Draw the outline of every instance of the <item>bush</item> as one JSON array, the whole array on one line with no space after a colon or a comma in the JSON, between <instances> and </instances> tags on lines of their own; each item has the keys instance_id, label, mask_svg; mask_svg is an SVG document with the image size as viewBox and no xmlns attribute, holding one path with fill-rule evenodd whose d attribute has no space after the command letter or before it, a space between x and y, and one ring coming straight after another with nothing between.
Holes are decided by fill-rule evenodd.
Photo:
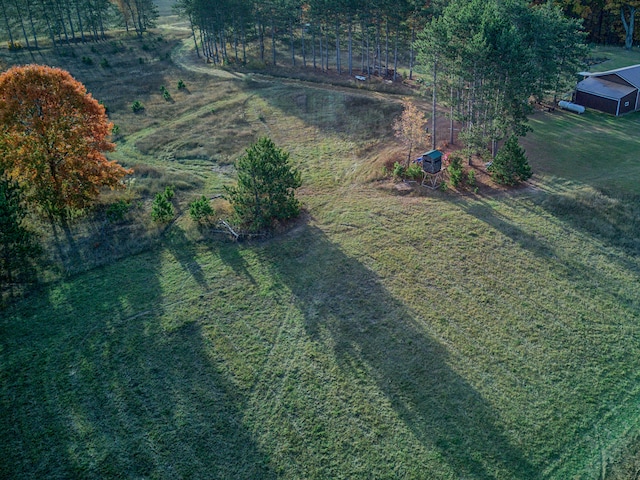
<instances>
[{"instance_id":1,"label":"bush","mask_svg":"<svg viewBox=\"0 0 640 480\"><path fill-rule=\"evenodd\" d=\"M186 89L186 86L184 82L180 79L178 82L177 86L178 90Z\"/></svg>"},{"instance_id":2,"label":"bush","mask_svg":"<svg viewBox=\"0 0 640 480\"><path fill-rule=\"evenodd\" d=\"M91 57L83 56L82 59L81 58L83 64L88 65L93 65L93 61Z\"/></svg>"},{"instance_id":3,"label":"bush","mask_svg":"<svg viewBox=\"0 0 640 480\"><path fill-rule=\"evenodd\" d=\"M189 211L191 218L195 221L199 223L203 223L213 216L214 211L208 199L203 195L202 197L192 202L189 207Z\"/></svg>"},{"instance_id":4,"label":"bush","mask_svg":"<svg viewBox=\"0 0 640 480\"><path fill-rule=\"evenodd\" d=\"M412 163L409 167L406 168L405 174L406 178L414 180L421 180L423 177L423 171L420 165L416 163Z\"/></svg>"},{"instance_id":5,"label":"bush","mask_svg":"<svg viewBox=\"0 0 640 480\"><path fill-rule=\"evenodd\" d=\"M462 162L462 158L458 155L453 155L449 157L450 165L446 168L449 175L449 182L454 188L459 186L461 184L463 176Z\"/></svg>"},{"instance_id":6,"label":"bush","mask_svg":"<svg viewBox=\"0 0 640 480\"><path fill-rule=\"evenodd\" d=\"M163 84L160 88L161 91L164 99L167 101L169 101L171 100L171 96L169 91L168 91L164 85Z\"/></svg>"},{"instance_id":7,"label":"bush","mask_svg":"<svg viewBox=\"0 0 640 480\"><path fill-rule=\"evenodd\" d=\"M143 104L139 101L137 100L133 102L133 103L131 106L132 111L135 113L137 113L145 109L144 108Z\"/></svg>"},{"instance_id":8,"label":"bush","mask_svg":"<svg viewBox=\"0 0 640 480\"><path fill-rule=\"evenodd\" d=\"M119 222L123 220L125 216L128 212L130 207L130 203L124 200L119 200L109 205L106 210L106 215L108 220L113 223Z\"/></svg>"},{"instance_id":9,"label":"bush","mask_svg":"<svg viewBox=\"0 0 640 480\"><path fill-rule=\"evenodd\" d=\"M492 179L498 183L512 186L528 179L532 176L532 172L526 156L524 150L518 143L518 138L513 134L505 143L488 169L491 175Z\"/></svg>"},{"instance_id":10,"label":"bush","mask_svg":"<svg viewBox=\"0 0 640 480\"><path fill-rule=\"evenodd\" d=\"M104 68L109 68L110 66L110 64L106 58L103 58L100 62L100 66Z\"/></svg>"},{"instance_id":11,"label":"bush","mask_svg":"<svg viewBox=\"0 0 640 480\"><path fill-rule=\"evenodd\" d=\"M404 178L406 171L405 166L399 163L400 162L395 162L393 168L393 174L394 178L399 179Z\"/></svg>"},{"instance_id":12,"label":"bush","mask_svg":"<svg viewBox=\"0 0 640 480\"><path fill-rule=\"evenodd\" d=\"M151 216L154 221L161 223L168 223L175 217L175 211L171 201L174 196L174 192L173 187L167 186L165 191L157 194L153 202Z\"/></svg>"}]
</instances>

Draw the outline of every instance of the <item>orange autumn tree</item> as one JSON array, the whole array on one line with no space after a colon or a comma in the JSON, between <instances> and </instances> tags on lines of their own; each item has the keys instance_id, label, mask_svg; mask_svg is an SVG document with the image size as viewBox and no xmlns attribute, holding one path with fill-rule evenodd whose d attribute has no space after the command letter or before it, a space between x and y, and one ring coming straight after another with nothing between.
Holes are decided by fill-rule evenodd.
<instances>
[{"instance_id":1,"label":"orange autumn tree","mask_svg":"<svg viewBox=\"0 0 640 480\"><path fill-rule=\"evenodd\" d=\"M122 186L123 177L133 172L104 157L103 152L114 150L115 145L107 140L113 126L108 120L105 110L86 90L83 84L74 79L69 73L61 69L38 65L26 65L12 68L0 75L0 162L8 176L23 186L28 200L40 207L51 220L64 220L70 212L84 209L94 201L103 187L117 188Z\"/></svg>"},{"instance_id":2,"label":"orange autumn tree","mask_svg":"<svg viewBox=\"0 0 640 480\"><path fill-rule=\"evenodd\" d=\"M403 107L403 112L395 121L393 127L396 137L400 139L409 149L408 155L407 166L410 162L412 153L414 147L419 147L423 145L427 137L426 129L427 125L427 121L424 115L410 99L406 98L402 101Z\"/></svg>"}]
</instances>

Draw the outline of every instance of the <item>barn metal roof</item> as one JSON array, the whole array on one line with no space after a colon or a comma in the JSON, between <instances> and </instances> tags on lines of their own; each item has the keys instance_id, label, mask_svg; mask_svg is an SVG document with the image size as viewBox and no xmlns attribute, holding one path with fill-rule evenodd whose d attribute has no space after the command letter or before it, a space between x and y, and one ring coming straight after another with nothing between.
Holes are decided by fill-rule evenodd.
<instances>
[{"instance_id":1,"label":"barn metal roof","mask_svg":"<svg viewBox=\"0 0 640 480\"><path fill-rule=\"evenodd\" d=\"M580 72L580 75L591 78L604 76L609 75L616 75L618 76L632 85L640 89L640 65L634 65L630 66L621 68L603 72L591 73L593 72Z\"/></svg>"},{"instance_id":2,"label":"barn metal roof","mask_svg":"<svg viewBox=\"0 0 640 480\"><path fill-rule=\"evenodd\" d=\"M591 76L578 83L577 90L588 93L615 100L618 100L631 93L637 90L637 88L627 86L615 83L595 77Z\"/></svg>"}]
</instances>

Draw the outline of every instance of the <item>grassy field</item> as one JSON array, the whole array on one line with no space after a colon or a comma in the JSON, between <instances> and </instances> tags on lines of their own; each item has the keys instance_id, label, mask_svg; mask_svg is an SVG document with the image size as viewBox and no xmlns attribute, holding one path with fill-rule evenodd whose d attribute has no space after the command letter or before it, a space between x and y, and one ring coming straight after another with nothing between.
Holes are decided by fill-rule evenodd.
<instances>
[{"instance_id":1,"label":"grassy field","mask_svg":"<svg viewBox=\"0 0 640 480\"><path fill-rule=\"evenodd\" d=\"M69 274L3 310L0 320L0 478L330 478L531 479L606 478L612 463L637 439L640 390L640 232L634 115L619 120L599 115L535 114L525 145L536 174L531 185L513 192L463 196L450 192L415 191L404 195L379 177L382 165L398 153L388 131L399 108L396 97L215 70L202 65L194 70L167 58L167 51L179 56L181 45L166 32L164 38L102 46L110 69L82 64L81 55L59 59L105 103L122 132L115 157L138 170L131 194L136 205L126 223L104 233L95 246L95 228L76 225L74 243L60 259ZM304 216L283 235L259 242L237 244L197 229L184 214L169 229L154 229L145 223L149 198L166 184L176 184L180 210L196 195L219 193L223 184L233 181L232 161L254 137L265 134L289 151L303 173ZM137 98L147 107L135 116L128 107ZM162 100L160 85L169 86L174 102ZM173 88L183 78L189 92Z\"/></svg>"}]
</instances>

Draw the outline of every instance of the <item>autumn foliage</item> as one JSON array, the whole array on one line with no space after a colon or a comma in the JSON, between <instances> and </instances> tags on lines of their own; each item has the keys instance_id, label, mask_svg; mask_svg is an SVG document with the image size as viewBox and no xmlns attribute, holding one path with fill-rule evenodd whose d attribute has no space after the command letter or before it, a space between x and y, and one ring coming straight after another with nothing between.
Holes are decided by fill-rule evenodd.
<instances>
[{"instance_id":1,"label":"autumn foliage","mask_svg":"<svg viewBox=\"0 0 640 480\"><path fill-rule=\"evenodd\" d=\"M23 186L28 200L37 205L51 218L63 218L71 211L85 208L96 198L103 187L116 188L122 186L122 178L131 172L113 161L109 161L103 153L114 150L114 144L108 141L112 126L107 117L104 108L87 92L85 87L64 70L40 65L29 65L12 68L0 75L0 162L9 176Z\"/></svg>"},{"instance_id":2,"label":"autumn foliage","mask_svg":"<svg viewBox=\"0 0 640 480\"><path fill-rule=\"evenodd\" d=\"M410 99L403 99L403 111L400 117L397 118L393 126L396 137L400 139L409 150L408 155L407 166L410 162L413 149L422 146L427 139L427 135L426 131L427 121L424 115Z\"/></svg>"}]
</instances>

